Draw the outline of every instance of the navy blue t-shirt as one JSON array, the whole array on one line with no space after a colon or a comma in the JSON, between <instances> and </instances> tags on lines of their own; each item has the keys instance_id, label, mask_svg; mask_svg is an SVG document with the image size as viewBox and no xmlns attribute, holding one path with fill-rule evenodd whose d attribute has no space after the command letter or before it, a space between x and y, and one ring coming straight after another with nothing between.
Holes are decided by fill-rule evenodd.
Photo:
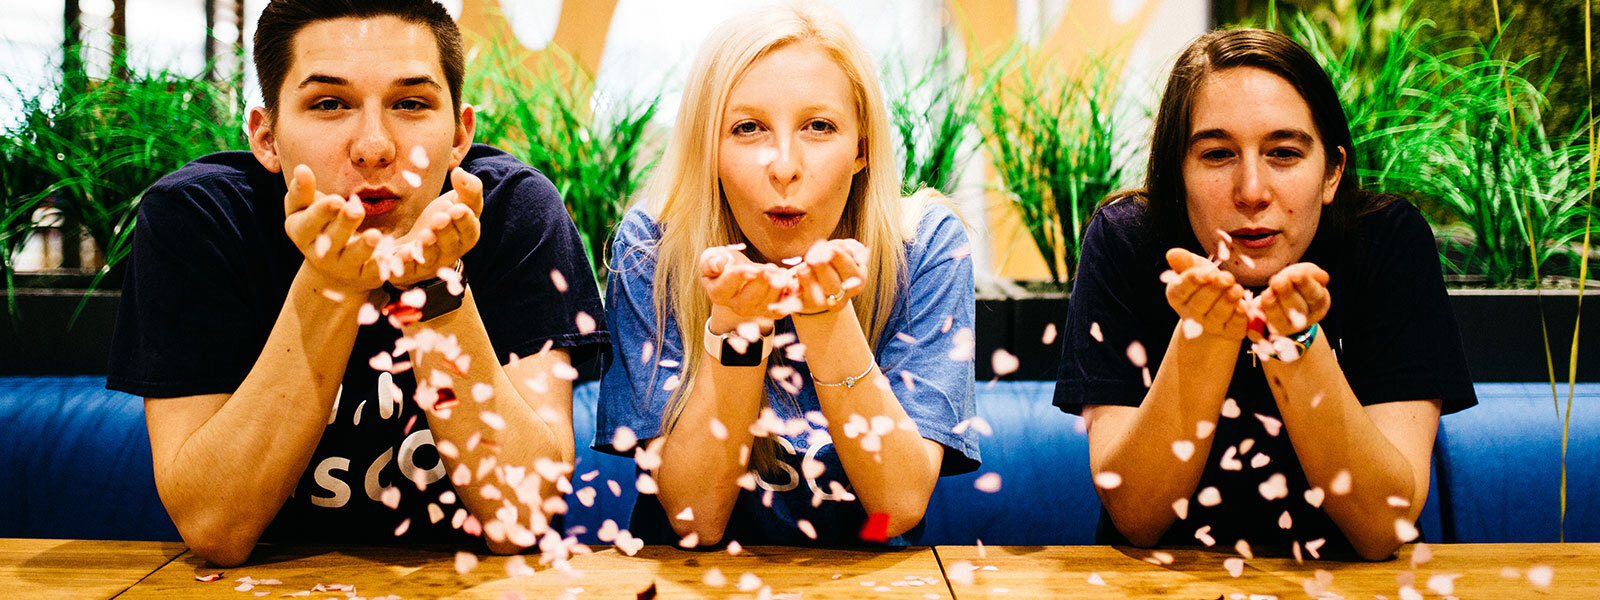
<instances>
[{"instance_id":1,"label":"navy blue t-shirt","mask_svg":"<svg viewBox=\"0 0 1600 600\"><path fill-rule=\"evenodd\" d=\"M159 181L147 191L140 207L111 354L107 388L145 397L173 397L234 392L253 367L282 308L303 256L285 235L283 205L286 187L282 174L269 172L248 152L223 152L202 157ZM416 384L411 370L393 374L373 370L368 359L392 348L402 333L384 319L359 329L326 430L297 486L261 539L267 541L391 542L400 522L411 519L401 541L467 544L474 540L453 526L462 502L444 503L439 496L453 490L424 415L412 399ZM597 287L577 232L554 187L542 174L500 150L474 144L461 166L484 181L481 239L463 258L465 272L487 332L502 365L513 355L532 355L547 343L572 351L575 363L603 347L609 338L603 327L580 333L575 319L580 310L605 323ZM398 508L391 511L380 499L391 485L402 492ZM556 288L551 271L560 271L570 288L564 292ZM403 474L421 471L423 491ZM445 518L431 520L429 504L438 505Z\"/></svg>"},{"instance_id":2,"label":"navy blue t-shirt","mask_svg":"<svg viewBox=\"0 0 1600 600\"><path fill-rule=\"evenodd\" d=\"M1457 327L1446 292L1430 228L1414 205L1398 200L1358 220L1353 232L1339 240L1329 231L1320 232L1300 261L1315 263L1330 273L1331 308L1320 325L1356 398L1364 406L1395 401L1439 399L1445 415L1477 404ZM1125 351L1133 340L1144 344L1152 377L1158 371L1179 318L1167 301L1160 273L1168 268L1163 254L1175 245L1206 256L1192 232L1176 243L1152 239L1144 203L1125 199L1100 209L1087 230L1065 324L1063 354L1054 401L1062 410L1077 414L1085 404L1139 406L1147 393L1143 372L1129 362ZM1196 531L1206 525L1219 547L1230 548L1241 538L1258 550L1288 551L1293 543L1325 539L1324 552L1349 552L1349 543L1328 515L1304 499L1309 486L1285 429L1272 436L1258 415L1282 421L1266 379L1244 340L1227 394L1240 408L1239 417L1218 419L1207 463L1189 503L1187 519L1176 520L1161 538L1161 545L1197 545ZM1288 497L1267 501L1258 487L1279 472L1287 479ZM1103 509L1097 542L1127 545ZM1197 496L1209 485L1219 489L1222 503L1204 507ZM1243 466L1238 470L1223 470L1220 461L1231 450ZM1278 523L1283 512L1289 512L1293 527L1285 531ZM1104 341L1096 341L1089 330L1097 322ZM1257 469L1252 460L1267 460Z\"/></svg>"}]
</instances>

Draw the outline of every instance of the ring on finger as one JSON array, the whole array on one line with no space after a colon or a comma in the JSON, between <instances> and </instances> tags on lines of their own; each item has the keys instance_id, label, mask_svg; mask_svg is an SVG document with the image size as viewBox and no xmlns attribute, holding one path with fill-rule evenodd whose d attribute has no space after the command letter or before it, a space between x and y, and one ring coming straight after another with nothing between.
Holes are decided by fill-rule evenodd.
<instances>
[{"instance_id":1,"label":"ring on finger","mask_svg":"<svg viewBox=\"0 0 1600 600\"><path fill-rule=\"evenodd\" d=\"M833 306L842 301L846 293L842 290L826 297L826 304L829 306Z\"/></svg>"}]
</instances>

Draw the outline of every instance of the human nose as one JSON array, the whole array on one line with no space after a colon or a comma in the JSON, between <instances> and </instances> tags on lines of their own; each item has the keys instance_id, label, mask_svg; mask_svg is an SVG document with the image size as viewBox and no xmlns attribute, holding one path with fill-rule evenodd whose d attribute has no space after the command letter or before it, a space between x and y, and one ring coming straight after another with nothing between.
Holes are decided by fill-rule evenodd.
<instances>
[{"instance_id":1,"label":"human nose","mask_svg":"<svg viewBox=\"0 0 1600 600\"><path fill-rule=\"evenodd\" d=\"M1267 185L1263 178L1263 168L1259 160L1243 160L1235 174L1234 191L1234 199L1236 204L1243 208L1250 210L1259 210L1265 207L1271 200Z\"/></svg>"},{"instance_id":2,"label":"human nose","mask_svg":"<svg viewBox=\"0 0 1600 600\"><path fill-rule=\"evenodd\" d=\"M773 185L780 195L787 195L788 190L798 181L802 172L803 162L795 143L789 139L778 139L775 144L767 149L771 154L772 161L766 165Z\"/></svg>"},{"instance_id":3,"label":"human nose","mask_svg":"<svg viewBox=\"0 0 1600 600\"><path fill-rule=\"evenodd\" d=\"M351 160L358 165L364 167L386 167L394 161L395 153L395 145L387 126L384 122L381 110L374 108L363 112L355 139L351 147Z\"/></svg>"}]
</instances>

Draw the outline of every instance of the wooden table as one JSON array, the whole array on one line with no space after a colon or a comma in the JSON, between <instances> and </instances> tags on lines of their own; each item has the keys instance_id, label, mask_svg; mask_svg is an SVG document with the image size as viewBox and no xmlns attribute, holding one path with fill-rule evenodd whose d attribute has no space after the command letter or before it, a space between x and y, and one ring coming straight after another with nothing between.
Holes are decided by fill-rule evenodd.
<instances>
[{"instance_id":1,"label":"wooden table","mask_svg":"<svg viewBox=\"0 0 1600 600\"><path fill-rule=\"evenodd\" d=\"M958 600L989 598L1159 598L1193 600L1222 598L1250 600L1253 595L1271 595L1285 600L1317 597L1308 593L1307 582L1316 582L1316 570L1325 570L1332 580L1322 589L1347 599L1402 598L1401 586L1409 576L1415 591L1431 599L1445 596L1427 587L1434 576L1454 577L1451 594L1460 599L1551 598L1600 599L1600 544L1458 544L1427 546L1432 558L1411 569L1415 545L1402 548L1395 559L1384 562L1340 562L1308 560L1299 565L1291 558L1257 558L1245 561L1239 577L1232 577L1223 562L1238 555L1223 550L1167 549L1171 564L1150 564L1155 552L1138 548L1099 546L1025 547L986 547L982 554L974 546L938 546L936 550ZM1529 570L1540 565L1551 567L1553 576L1547 588L1530 583ZM969 584L958 572L966 570L963 561L976 568Z\"/></svg>"},{"instance_id":2,"label":"wooden table","mask_svg":"<svg viewBox=\"0 0 1600 600\"><path fill-rule=\"evenodd\" d=\"M322 584L353 585L358 595L374 600L390 594L406 598L479 598L501 600L508 598L634 598L654 582L660 598L717 597L756 598L766 586L773 598L827 599L872 596L912 599L952 599L933 550L925 548L879 551L761 547L745 548L737 557L724 552L690 552L668 547L647 547L631 558L610 547L570 560L576 575L537 565L534 573L512 577L507 572L509 557L481 556L477 567L464 574L457 573L455 552L373 547L296 547L276 551L263 547L242 567L219 570L190 553L160 569L117 599L215 598L249 600L258 596L275 599ZM281 584L259 585L242 593L235 589L241 577L281 580ZM718 587L707 585L703 579L715 567L726 581ZM760 581L742 592L738 587L745 573L753 573ZM223 573L217 582L198 582L196 576ZM343 593L312 593L311 598L345 597ZM537 564L537 554L523 558Z\"/></svg>"},{"instance_id":3,"label":"wooden table","mask_svg":"<svg viewBox=\"0 0 1600 600\"><path fill-rule=\"evenodd\" d=\"M29 539L0 539L0 598L110 598L125 590L185 552L184 544L168 542L83 541Z\"/></svg>"},{"instance_id":4,"label":"wooden table","mask_svg":"<svg viewBox=\"0 0 1600 600\"><path fill-rule=\"evenodd\" d=\"M333 586L352 586L357 595L371 599L393 595L403 598L621 598L631 600L654 583L660 599L715 597L809 600L836 598L970 599L975 598L1073 598L1252 599L1252 594L1299 600L1321 590L1352 600L1405 600L1404 583L1429 600L1444 597L1437 584L1448 581L1456 598L1600 598L1600 544L1495 544L1406 546L1393 561L1375 563L1256 558L1244 561L1236 578L1226 568L1231 551L1189 549L1147 550L1108 546L986 547L947 546L880 551L775 547L749 547L735 557L724 552L690 552L668 547L647 547L631 558L610 547L571 558L569 572L543 565L519 566L522 561L538 562L538 557L471 556L478 564L464 573L457 572L457 552L447 549L336 546L259 547L247 565L230 569L213 567L175 543L0 539L0 598L225 598L231 600L274 599L323 586L324 590L302 596L319 599L347 597ZM240 578L278 581L240 590ZM714 568L724 581L715 587L705 581ZM1534 585L1542 571L1548 566L1548 585ZM200 582L196 576L221 574L217 581ZM740 590L742 575L756 577ZM1432 558L1412 565L1424 553Z\"/></svg>"}]
</instances>

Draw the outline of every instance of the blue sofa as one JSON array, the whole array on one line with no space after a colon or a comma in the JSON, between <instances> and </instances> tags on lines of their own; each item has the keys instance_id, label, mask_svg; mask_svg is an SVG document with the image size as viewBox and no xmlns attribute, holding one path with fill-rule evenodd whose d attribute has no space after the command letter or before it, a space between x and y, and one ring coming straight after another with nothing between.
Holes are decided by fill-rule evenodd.
<instances>
[{"instance_id":1,"label":"blue sofa","mask_svg":"<svg viewBox=\"0 0 1600 600\"><path fill-rule=\"evenodd\" d=\"M0 377L0 451L9 460L0 467L0 537L156 540L179 539L154 490L147 433L140 399L104 389L99 377ZM977 473L942 479L929 506L922 544L1054 545L1091 543L1100 506L1087 476L1087 442L1077 419L1049 405L1053 383L1025 381L978 384L978 412L993 426L994 436L982 438L983 471L1001 474L1002 490L991 495L974 489ZM1434 486L1420 526L1427 540L1450 542L1528 542L1557 540L1561 428L1547 384L1479 384L1480 406L1443 419L1436 448ZM1568 453L1567 541L1600 541L1600 384L1582 384L1574 403ZM633 462L584 449L593 432L596 384L579 385L574 398L579 447L576 472L601 471L592 483L599 490L594 507L583 507L572 497L568 526L584 526L588 542L605 518L625 523L633 502ZM607 478L626 484L621 498L604 489Z\"/></svg>"}]
</instances>

